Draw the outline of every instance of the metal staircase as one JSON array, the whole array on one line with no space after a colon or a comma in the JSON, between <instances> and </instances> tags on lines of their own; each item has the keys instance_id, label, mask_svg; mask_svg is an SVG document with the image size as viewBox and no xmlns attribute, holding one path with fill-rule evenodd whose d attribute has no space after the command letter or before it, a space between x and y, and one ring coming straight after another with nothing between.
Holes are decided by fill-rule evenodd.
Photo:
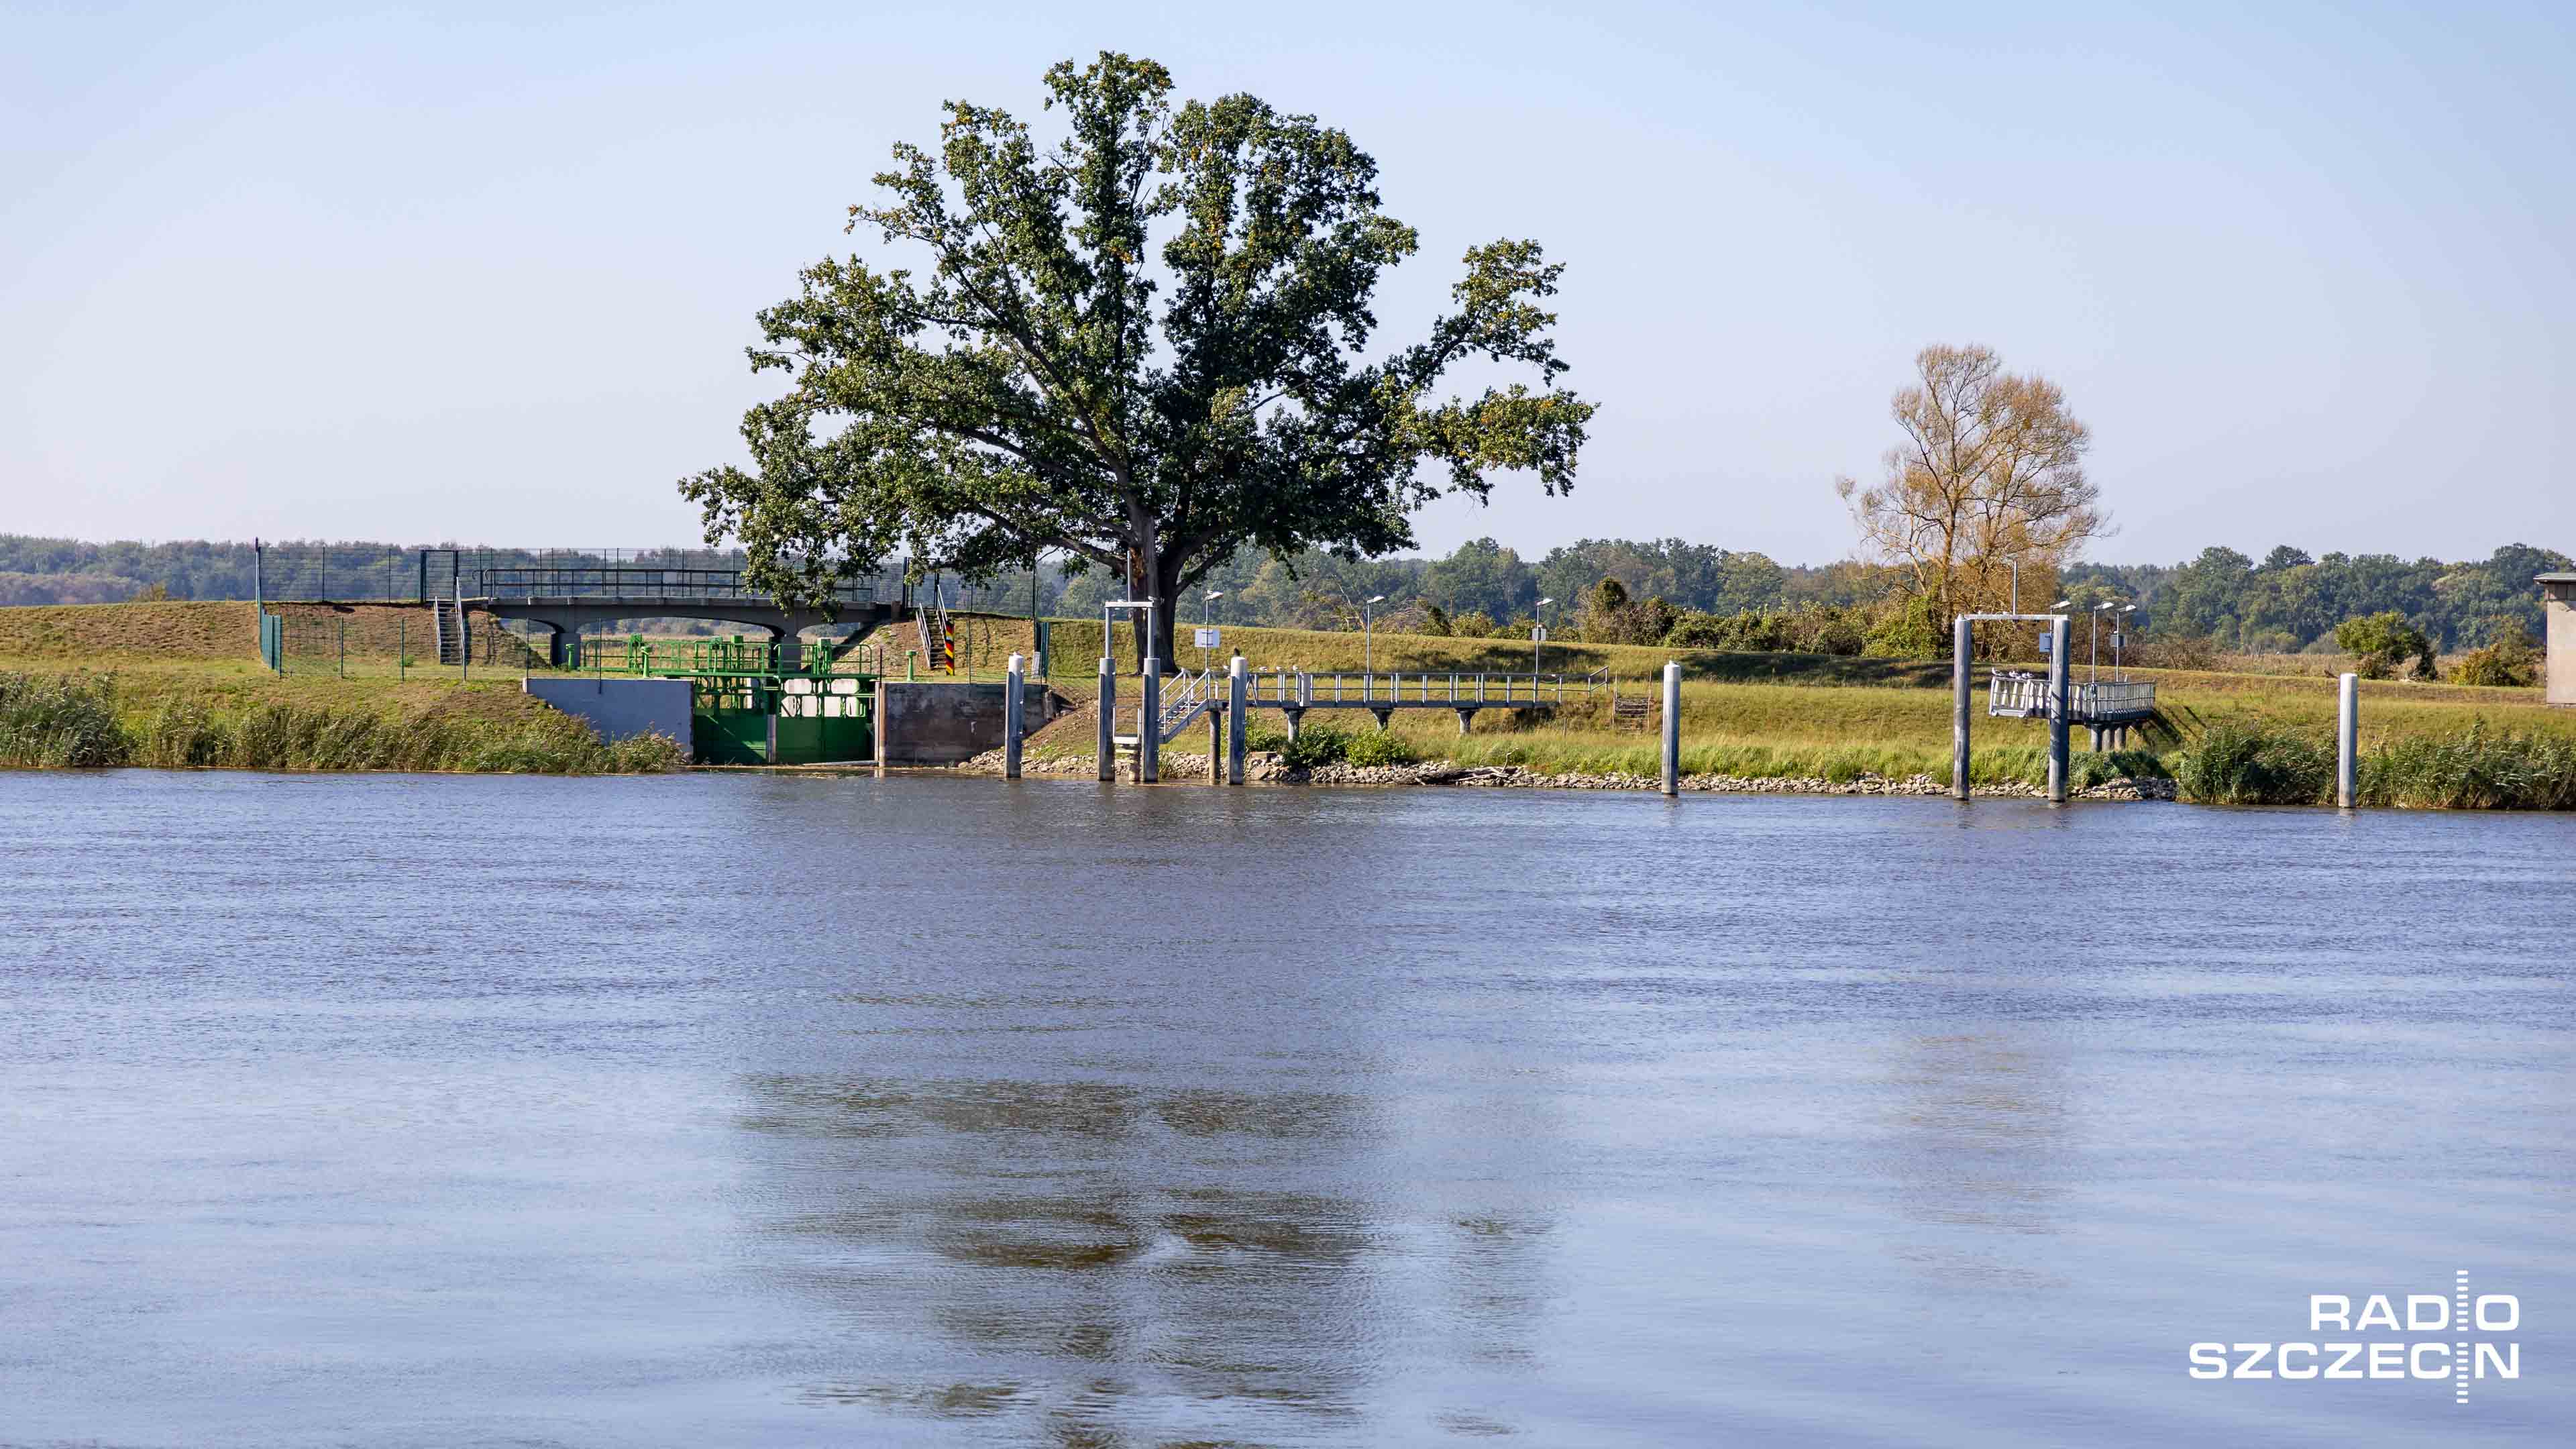
<instances>
[{"instance_id":1,"label":"metal staircase","mask_svg":"<svg viewBox=\"0 0 2576 1449\"><path fill-rule=\"evenodd\" d=\"M1158 724L1158 740L1168 743L1192 722L1214 705L1213 688L1214 670L1212 666L1194 675L1186 670L1179 671L1164 687Z\"/></svg>"}]
</instances>

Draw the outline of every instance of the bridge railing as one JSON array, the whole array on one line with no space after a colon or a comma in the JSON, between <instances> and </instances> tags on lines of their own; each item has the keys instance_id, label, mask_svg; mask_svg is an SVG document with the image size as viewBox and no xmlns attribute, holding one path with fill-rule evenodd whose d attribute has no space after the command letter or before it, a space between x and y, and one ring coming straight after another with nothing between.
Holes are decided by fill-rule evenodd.
<instances>
[{"instance_id":1,"label":"bridge railing","mask_svg":"<svg viewBox=\"0 0 2576 1449\"><path fill-rule=\"evenodd\" d=\"M490 566L475 572L477 597L500 599L534 599L619 600L686 599L770 602L771 594L748 583L741 569L618 565L606 566ZM864 582L838 585L831 596L835 603L870 603L877 597L875 584Z\"/></svg>"},{"instance_id":2,"label":"bridge railing","mask_svg":"<svg viewBox=\"0 0 2576 1449\"><path fill-rule=\"evenodd\" d=\"M1452 671L1302 671L1274 669L1249 671L1247 697L1250 704L1274 708L1392 705L1442 705L1453 706L1562 704L1567 680L1561 675Z\"/></svg>"}]
</instances>

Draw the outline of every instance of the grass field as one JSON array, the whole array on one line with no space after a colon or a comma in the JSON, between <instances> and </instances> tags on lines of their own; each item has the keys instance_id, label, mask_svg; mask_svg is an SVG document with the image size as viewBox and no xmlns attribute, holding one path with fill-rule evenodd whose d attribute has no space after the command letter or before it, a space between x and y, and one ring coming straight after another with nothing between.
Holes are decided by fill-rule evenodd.
<instances>
[{"instance_id":1,"label":"grass field","mask_svg":"<svg viewBox=\"0 0 2576 1449\"><path fill-rule=\"evenodd\" d=\"M1541 772L1653 773L1659 758L1653 731L1613 725L1611 695L1651 691L1667 658L1683 665L1684 769L1700 774L1847 779L1862 773L1948 777L1951 673L1947 663L1806 655L1708 652L1550 642L1544 649L1544 671L1567 676L1565 707L1539 719L1486 710L1465 737L1444 710L1399 711L1393 729L1416 755L1474 764L1518 764ZM357 707L405 717L436 709L509 729L544 710L518 693L518 669L492 670L461 686L453 669L407 669L400 663L420 610L289 606L312 637L348 638L346 680L338 653L299 655L283 679L259 667L249 605L170 603L0 609L0 671L115 673L123 709L138 718L183 700L230 718L269 704ZM2170 729L2143 740L2147 750L2168 757L2216 725L2261 727L2326 738L2336 713L2333 679L2272 674L2130 670L2130 677L2157 681ZM1358 671L1372 655L1378 672L1529 672L1528 642L1393 634L1325 633L1227 626L1213 664L1240 649L1252 667ZM2576 711L2545 709L2538 691L2390 682L2361 685L2364 748L2456 736L2472 727L2576 742ZM2044 768L2045 724L1984 716L1978 702L1974 778L2035 780ZM1102 635L1098 620L1052 621L1052 683L1079 703L1093 700ZM976 678L997 679L1009 654L1034 652L1026 619L959 616L966 667ZM899 677L915 636L908 627L883 633L860 653ZM1089 753L1090 731L1066 722L1036 742L1040 755ZM1123 629L1111 641L1123 671L1135 666ZM1335 712L1351 728L1374 727L1365 711ZM1197 669L1200 652L1184 645L1178 664Z\"/></svg>"}]
</instances>

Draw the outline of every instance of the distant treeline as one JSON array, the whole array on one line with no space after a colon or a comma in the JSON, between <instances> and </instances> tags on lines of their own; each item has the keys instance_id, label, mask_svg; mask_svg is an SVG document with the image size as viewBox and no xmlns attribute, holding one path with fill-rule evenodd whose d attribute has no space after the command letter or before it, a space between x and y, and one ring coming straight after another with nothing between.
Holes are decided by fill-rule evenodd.
<instances>
[{"instance_id":1,"label":"distant treeline","mask_svg":"<svg viewBox=\"0 0 2576 1449\"><path fill-rule=\"evenodd\" d=\"M1439 627L1464 633L1513 632L1543 612L1552 631L1581 629L1583 607L1608 579L1641 611L1628 621L1642 643L1652 620L1733 619L1748 615L1820 619L1891 606L1903 585L1893 571L1849 561L1813 566L1783 565L1762 554L1683 541L1586 539L1531 560L1487 537L1440 556L1350 560L1312 552L1284 560L1247 552L1214 571L1181 606L1182 619L1307 628L1358 628L1365 608L1387 628ZM2336 625L2349 618L2396 611L2446 651L2482 644L2508 619L2536 638L2543 626L2533 574L2575 566L2564 553L2513 543L2480 562L2406 561L2393 555L2311 555L2284 545L2258 561L2221 546L2179 565L2075 564L2053 584L2085 599L2115 598L2141 607L2135 625L2159 634L2211 637L2222 648L2286 652L2330 642ZM92 603L125 598L156 586L173 599L248 599L253 589L252 548L246 543L191 541L147 545L0 535L0 603ZM380 597L409 590L400 545L351 541L272 544L267 584L271 597ZM942 581L951 604L1011 612L1088 617L1125 589L1098 568L1070 575L1052 559L1036 571L971 585Z\"/></svg>"}]
</instances>

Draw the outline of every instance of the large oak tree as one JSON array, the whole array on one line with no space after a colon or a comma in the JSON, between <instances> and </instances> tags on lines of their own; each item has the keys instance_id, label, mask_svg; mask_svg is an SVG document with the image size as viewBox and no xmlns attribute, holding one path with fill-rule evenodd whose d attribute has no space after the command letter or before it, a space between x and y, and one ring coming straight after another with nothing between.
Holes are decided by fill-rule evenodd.
<instances>
[{"instance_id":1,"label":"large oak tree","mask_svg":"<svg viewBox=\"0 0 2576 1449\"><path fill-rule=\"evenodd\" d=\"M1064 134L1045 144L1004 111L952 101L936 151L898 144L881 206L852 206L849 225L924 254L924 270L882 270L854 256L808 267L798 295L762 313L753 367L790 374L792 388L744 417L753 468L716 467L680 485L702 508L710 539L739 538L755 582L789 598L825 599L833 582L872 572L894 557L975 577L1030 566L1047 550L1107 569L1157 606L1151 652L1170 660L1174 599L1240 548L1370 555L1412 545L1408 514L1445 491L1485 495L1497 470L1531 470L1549 494L1569 490L1592 406L1565 390L1545 308L1561 270L1532 241L1500 241L1470 250L1449 311L1416 343L1368 358L1379 274L1418 249L1414 231L1381 211L1374 162L1342 132L1243 94L1173 106L1170 75L1154 61L1104 53L1092 65L1057 64L1045 79ZM1467 397L1434 395L1442 375L1468 359L1525 366L1536 378Z\"/></svg>"}]
</instances>

